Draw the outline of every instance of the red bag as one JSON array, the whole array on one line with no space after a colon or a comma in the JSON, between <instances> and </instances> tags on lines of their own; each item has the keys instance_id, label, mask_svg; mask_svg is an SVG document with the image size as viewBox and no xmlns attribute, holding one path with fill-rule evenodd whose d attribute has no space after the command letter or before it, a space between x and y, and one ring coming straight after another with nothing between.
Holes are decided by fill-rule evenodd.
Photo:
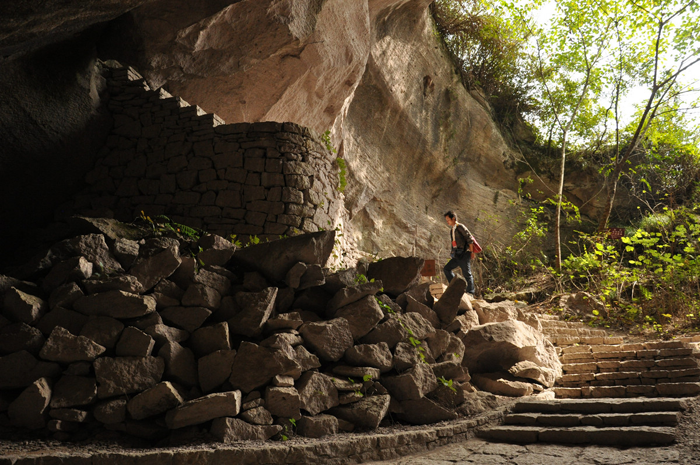
<instances>
[{"instance_id":1,"label":"red bag","mask_svg":"<svg viewBox=\"0 0 700 465\"><path fill-rule=\"evenodd\" d=\"M470 246L471 252L475 254L482 252L483 249L482 248L478 243L474 237L475 236L471 236L473 242L472 243Z\"/></svg>"}]
</instances>

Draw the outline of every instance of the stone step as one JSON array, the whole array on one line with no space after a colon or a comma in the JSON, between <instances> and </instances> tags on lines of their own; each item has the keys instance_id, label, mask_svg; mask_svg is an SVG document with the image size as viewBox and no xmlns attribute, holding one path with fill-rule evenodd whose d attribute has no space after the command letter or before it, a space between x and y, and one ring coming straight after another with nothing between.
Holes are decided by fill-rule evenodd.
<instances>
[{"instance_id":1,"label":"stone step","mask_svg":"<svg viewBox=\"0 0 700 465\"><path fill-rule=\"evenodd\" d=\"M620 336L604 336L606 335L598 336L556 336L548 335L548 337L552 343L560 347L571 346L578 344L620 344L624 342L624 338Z\"/></svg>"},{"instance_id":2,"label":"stone step","mask_svg":"<svg viewBox=\"0 0 700 465\"><path fill-rule=\"evenodd\" d=\"M666 382L663 383L636 385L594 386L572 387L564 387L556 386L552 388L557 398L565 399L594 398L598 399L603 398L650 397L678 397L695 396L700 394L700 382Z\"/></svg>"},{"instance_id":3,"label":"stone step","mask_svg":"<svg viewBox=\"0 0 700 465\"><path fill-rule=\"evenodd\" d=\"M686 398L659 398L647 399L643 398L627 399L619 399L605 398L603 399L558 399L550 400L530 399L517 402L513 408L513 413L542 413L551 414L572 413L587 414L620 413L665 412L683 410L686 406Z\"/></svg>"},{"instance_id":4,"label":"stone step","mask_svg":"<svg viewBox=\"0 0 700 465\"><path fill-rule=\"evenodd\" d=\"M624 426L675 426L678 422L679 412L652 412L630 413L603 413L590 415L569 413L565 414L516 413L507 415L504 419L504 424L509 425L566 427L589 426L601 427Z\"/></svg>"},{"instance_id":5,"label":"stone step","mask_svg":"<svg viewBox=\"0 0 700 465\"><path fill-rule=\"evenodd\" d=\"M586 426L566 428L526 426L497 426L480 431L478 435L483 438L494 441L524 444L540 442L545 443L572 444L587 444L625 446L655 446L672 444L675 440L675 428L669 427L636 426L632 427L609 427L599 428L591 426Z\"/></svg>"}]
</instances>

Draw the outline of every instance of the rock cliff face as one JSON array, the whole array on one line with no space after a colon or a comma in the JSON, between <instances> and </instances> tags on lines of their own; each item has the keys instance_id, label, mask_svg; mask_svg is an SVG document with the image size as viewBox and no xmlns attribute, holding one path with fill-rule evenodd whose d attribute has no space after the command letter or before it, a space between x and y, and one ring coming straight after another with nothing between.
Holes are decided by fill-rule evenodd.
<instances>
[{"instance_id":1,"label":"rock cliff face","mask_svg":"<svg viewBox=\"0 0 700 465\"><path fill-rule=\"evenodd\" d=\"M93 58L116 59L139 70L153 88L162 87L228 122L289 121L310 128L320 134L331 129L331 141L347 164L346 211L334 219L346 218L346 233L363 251L383 256L412 254L446 257L446 229L442 212L454 208L482 242L508 241L517 227L517 209L512 204L517 186L512 154L491 117L490 112L464 89L435 33L426 0L159 0L144 2L132 0L105 4L62 2L51 22L29 9L10 9L0 25L0 46L8 65L0 70L1 91L10 93L24 78L7 70L22 68L46 49L35 50L45 41L58 49L52 62L41 61L41 79L26 80L20 97L9 100L7 116L0 121L0 135L24 124L39 133L44 149L36 151L27 140L1 156L3 179L13 179L13 173L29 171L31 183L16 183L15 200L2 200L4 212L12 201L20 206L6 217L22 222L21 210L31 206L37 223L72 191L76 191L109 130L94 130L102 103ZM24 111L25 98L33 99L48 87L53 73L64 72L67 85L54 91L57 102L47 99ZM81 43L80 64L64 59L72 50L66 38ZM45 201L16 202L36 192L58 192ZM46 123L38 114L60 115L66 108L71 118ZM73 179L53 175L56 164L70 169ZM26 162L28 153L36 154L34 162Z\"/></svg>"}]
</instances>

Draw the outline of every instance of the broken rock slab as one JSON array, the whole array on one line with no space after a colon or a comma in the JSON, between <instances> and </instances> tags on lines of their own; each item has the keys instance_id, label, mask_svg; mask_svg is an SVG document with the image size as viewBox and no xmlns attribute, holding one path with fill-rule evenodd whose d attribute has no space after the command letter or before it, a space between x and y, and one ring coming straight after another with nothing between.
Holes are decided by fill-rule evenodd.
<instances>
[{"instance_id":1,"label":"broken rock slab","mask_svg":"<svg viewBox=\"0 0 700 465\"><path fill-rule=\"evenodd\" d=\"M33 325L37 323L42 316L48 311L48 304L40 298L22 291L12 286L4 295L3 304L3 314L12 321L23 322L29 325Z\"/></svg>"},{"instance_id":2,"label":"broken rock slab","mask_svg":"<svg viewBox=\"0 0 700 465\"><path fill-rule=\"evenodd\" d=\"M272 313L277 295L277 288L273 287L269 287L259 292L240 292L235 295L235 298L239 311L234 317L228 320L229 329L233 334L237 334L249 337L254 337L258 336L262 333L263 327L268 320Z\"/></svg>"},{"instance_id":3,"label":"broken rock slab","mask_svg":"<svg viewBox=\"0 0 700 465\"><path fill-rule=\"evenodd\" d=\"M138 318L149 314L155 312L156 308L156 300L151 296L143 296L129 293L122 291L108 291L108 292L91 295L80 298L74 304L74 309L81 313L88 315L103 316L108 316L119 319Z\"/></svg>"},{"instance_id":4,"label":"broken rock slab","mask_svg":"<svg viewBox=\"0 0 700 465\"><path fill-rule=\"evenodd\" d=\"M182 404L184 400L175 388L170 382L165 381L135 396L127 402L127 410L132 419L140 420L163 413L176 407Z\"/></svg>"},{"instance_id":5,"label":"broken rock slab","mask_svg":"<svg viewBox=\"0 0 700 465\"><path fill-rule=\"evenodd\" d=\"M98 384L98 397L102 399L120 395L138 393L154 386L161 381L166 365L161 357L103 357L95 360L94 365L95 373Z\"/></svg>"},{"instance_id":6,"label":"broken rock slab","mask_svg":"<svg viewBox=\"0 0 700 465\"><path fill-rule=\"evenodd\" d=\"M188 426L204 423L216 418L227 417L234 417L240 413L242 396L240 390L210 394L184 403L178 407L168 412L165 418L166 425L170 429L177 429Z\"/></svg>"},{"instance_id":7,"label":"broken rock slab","mask_svg":"<svg viewBox=\"0 0 700 465\"><path fill-rule=\"evenodd\" d=\"M8 354L25 350L35 355L38 354L46 340L40 330L25 323L20 322L7 325L0 329L0 354Z\"/></svg>"},{"instance_id":8,"label":"broken rock slab","mask_svg":"<svg viewBox=\"0 0 700 465\"><path fill-rule=\"evenodd\" d=\"M352 337L357 340L369 333L383 318L384 314L373 296L370 295L350 304L340 308L335 314L334 318L343 318L348 321Z\"/></svg>"},{"instance_id":9,"label":"broken rock slab","mask_svg":"<svg viewBox=\"0 0 700 465\"><path fill-rule=\"evenodd\" d=\"M81 329L80 336L83 336L108 349L114 348L124 328L124 324L114 318L102 316L91 317Z\"/></svg>"},{"instance_id":10,"label":"broken rock slab","mask_svg":"<svg viewBox=\"0 0 700 465\"><path fill-rule=\"evenodd\" d=\"M207 234L202 236L198 241L198 245L203 249L198 255L197 258L207 265L223 266L226 265L233 255L236 249L235 245L230 241L220 236L211 234Z\"/></svg>"},{"instance_id":11,"label":"broken rock slab","mask_svg":"<svg viewBox=\"0 0 700 465\"><path fill-rule=\"evenodd\" d=\"M22 350L5 356L0 358L0 389L13 389L24 388L30 385L39 378L55 378L61 371L61 366L57 363L38 361L33 355L26 351Z\"/></svg>"},{"instance_id":12,"label":"broken rock slab","mask_svg":"<svg viewBox=\"0 0 700 465\"><path fill-rule=\"evenodd\" d=\"M168 324L192 333L193 332L202 326L202 325L212 313L209 309L202 307L184 307L177 306L166 308L159 312L164 322Z\"/></svg>"},{"instance_id":13,"label":"broken rock slab","mask_svg":"<svg viewBox=\"0 0 700 465\"><path fill-rule=\"evenodd\" d=\"M364 283L360 285L344 288L336 292L327 305L326 312L327 315L332 315L339 309L369 296L375 296L382 288L382 281L376 281Z\"/></svg>"},{"instance_id":14,"label":"broken rock slab","mask_svg":"<svg viewBox=\"0 0 700 465\"><path fill-rule=\"evenodd\" d=\"M35 381L20 394L9 406L7 411L10 421L13 426L25 428L32 430L42 429L46 426L49 403L52 395L51 384L49 378L41 378Z\"/></svg>"},{"instance_id":15,"label":"broken rock slab","mask_svg":"<svg viewBox=\"0 0 700 465\"><path fill-rule=\"evenodd\" d=\"M192 334L188 343L197 357L202 357L219 350L231 350L229 327L227 322L221 322L210 326L205 326L198 329Z\"/></svg>"},{"instance_id":16,"label":"broken rock slab","mask_svg":"<svg viewBox=\"0 0 700 465\"><path fill-rule=\"evenodd\" d=\"M412 286L418 283L424 264L424 259L416 257L392 257L376 262L370 263L367 272L367 278L382 282L385 293L395 298Z\"/></svg>"},{"instance_id":17,"label":"broken rock slab","mask_svg":"<svg viewBox=\"0 0 700 465\"><path fill-rule=\"evenodd\" d=\"M284 387L268 386L265 391L264 404L266 409L273 415L281 418L298 420L301 416L300 407L301 406L299 393L295 387Z\"/></svg>"},{"instance_id":18,"label":"broken rock slab","mask_svg":"<svg viewBox=\"0 0 700 465\"><path fill-rule=\"evenodd\" d=\"M417 363L413 368L397 376L386 377L382 378L381 383L389 392L395 398L400 401L420 399L438 387L438 381L429 365L425 363Z\"/></svg>"},{"instance_id":19,"label":"broken rock slab","mask_svg":"<svg viewBox=\"0 0 700 465\"><path fill-rule=\"evenodd\" d=\"M396 415L399 419L408 423L420 425L425 424L429 424L444 421L453 420L457 418L457 414L451 409L449 409L428 398L424 397L419 399L405 400L401 402L401 408L402 412Z\"/></svg>"},{"instance_id":20,"label":"broken rock slab","mask_svg":"<svg viewBox=\"0 0 700 465\"><path fill-rule=\"evenodd\" d=\"M67 364L80 361L93 361L105 352L106 348L83 336L75 336L65 329L57 326L52 332L40 352L40 357L45 360Z\"/></svg>"},{"instance_id":21,"label":"broken rock slab","mask_svg":"<svg viewBox=\"0 0 700 465\"><path fill-rule=\"evenodd\" d=\"M441 322L445 325L451 324L457 315L464 294L466 290L467 284L466 280L457 274L452 280L446 289L443 294L433 306L433 309L438 316Z\"/></svg>"},{"instance_id":22,"label":"broken rock slab","mask_svg":"<svg viewBox=\"0 0 700 465\"><path fill-rule=\"evenodd\" d=\"M223 443L229 443L239 441L265 441L282 431L282 426L276 425L252 425L238 418L217 418L212 422L212 426L210 431L213 436Z\"/></svg>"},{"instance_id":23,"label":"broken rock slab","mask_svg":"<svg viewBox=\"0 0 700 465\"><path fill-rule=\"evenodd\" d=\"M254 245L236 250L232 258L233 262L258 271L274 281L279 282L284 282L287 273L296 263L301 262L307 265L325 265L334 247L335 231L322 231L316 233L306 234Z\"/></svg>"},{"instance_id":24,"label":"broken rock slab","mask_svg":"<svg viewBox=\"0 0 700 465\"><path fill-rule=\"evenodd\" d=\"M158 356L164 360L165 366L164 377L169 380L178 383L187 387L192 387L198 385L197 364L193 352L188 348L186 348L175 342L170 342L163 345L158 352Z\"/></svg>"},{"instance_id":25,"label":"broken rock slab","mask_svg":"<svg viewBox=\"0 0 700 465\"><path fill-rule=\"evenodd\" d=\"M498 373L481 373L473 375L471 382L480 389L498 395L515 397L524 396L530 396L533 392L533 387L530 383L519 381L506 373L502 372Z\"/></svg>"},{"instance_id":26,"label":"broken rock slab","mask_svg":"<svg viewBox=\"0 0 700 465\"><path fill-rule=\"evenodd\" d=\"M330 435L335 435L338 431L338 419L331 415L321 414L319 415L302 417L297 423L297 433L301 436L312 438L318 438Z\"/></svg>"},{"instance_id":27,"label":"broken rock slab","mask_svg":"<svg viewBox=\"0 0 700 465\"><path fill-rule=\"evenodd\" d=\"M292 348L290 353L284 350L261 347L256 344L244 341L240 345L231 367L231 375L229 381L234 388L239 389L246 393L250 392L269 383L274 376L299 370L300 367L296 360L296 354Z\"/></svg>"},{"instance_id":28,"label":"broken rock slab","mask_svg":"<svg viewBox=\"0 0 700 465\"><path fill-rule=\"evenodd\" d=\"M39 321L36 326L46 337L58 326L63 327L73 334L79 335L82 328L87 322L89 317L80 313L58 306L44 315Z\"/></svg>"},{"instance_id":29,"label":"broken rock slab","mask_svg":"<svg viewBox=\"0 0 700 465\"><path fill-rule=\"evenodd\" d=\"M76 376L64 375L57 381L53 387L53 392L50 404L51 408L54 409L77 407L91 404L97 398L97 387L95 378L86 376Z\"/></svg>"},{"instance_id":30,"label":"broken rock slab","mask_svg":"<svg viewBox=\"0 0 700 465\"><path fill-rule=\"evenodd\" d=\"M338 361L353 344L353 336L351 331L349 322L344 318L335 318L327 321L306 323L300 327L299 331L305 341L305 345L316 353L320 359L327 361Z\"/></svg>"},{"instance_id":31,"label":"broken rock slab","mask_svg":"<svg viewBox=\"0 0 700 465\"><path fill-rule=\"evenodd\" d=\"M427 306L417 301L411 296L406 296L406 313L417 313L424 317L428 321L429 321L434 328L441 328L441 322L436 312Z\"/></svg>"},{"instance_id":32,"label":"broken rock slab","mask_svg":"<svg viewBox=\"0 0 700 465\"><path fill-rule=\"evenodd\" d=\"M377 368L383 373L390 371L393 367L393 356L389 348L388 344L384 342L374 344L359 344L351 347L344 353L344 358L349 364L357 366L367 366Z\"/></svg>"},{"instance_id":33,"label":"broken rock slab","mask_svg":"<svg viewBox=\"0 0 700 465\"><path fill-rule=\"evenodd\" d=\"M144 291L151 289L162 279L170 277L177 269L180 266L181 260L179 256L179 248L175 246L166 249L152 256L137 260L130 269L129 273L135 277L139 282Z\"/></svg>"},{"instance_id":34,"label":"broken rock slab","mask_svg":"<svg viewBox=\"0 0 700 465\"><path fill-rule=\"evenodd\" d=\"M134 326L128 326L123 331L117 344L116 343L115 354L119 357L128 357L126 356L143 357L150 356L155 345L155 340L149 335Z\"/></svg>"},{"instance_id":35,"label":"broken rock slab","mask_svg":"<svg viewBox=\"0 0 700 465\"><path fill-rule=\"evenodd\" d=\"M203 357L199 358L197 371L199 379L199 384L202 391L206 393L213 391L224 383L231 375L231 371L236 352L235 350L217 350Z\"/></svg>"},{"instance_id":36,"label":"broken rock slab","mask_svg":"<svg viewBox=\"0 0 700 465\"><path fill-rule=\"evenodd\" d=\"M303 374L299 379L296 384L297 389L300 401L300 407L312 415L316 415L333 407L339 405L338 392L330 377L321 373L311 371Z\"/></svg>"},{"instance_id":37,"label":"broken rock slab","mask_svg":"<svg viewBox=\"0 0 700 465\"><path fill-rule=\"evenodd\" d=\"M469 368L470 373L490 372L500 367L504 371L521 361L530 361L539 366L553 371L558 378L562 375L562 366L554 347L545 337L530 326L522 322L513 320L477 326L468 331L462 339L465 349L463 364Z\"/></svg>"},{"instance_id":38,"label":"broken rock slab","mask_svg":"<svg viewBox=\"0 0 700 465\"><path fill-rule=\"evenodd\" d=\"M538 365L530 361L521 361L512 366L507 372L516 378L520 378L534 381L548 388L553 387L556 380L556 375L554 371L548 368L538 366Z\"/></svg>"},{"instance_id":39,"label":"broken rock slab","mask_svg":"<svg viewBox=\"0 0 700 465\"><path fill-rule=\"evenodd\" d=\"M391 399L390 395L381 395L377 396L366 397L362 400L346 405L333 408L328 411L328 413L340 419L347 421L359 428L372 430L377 428L382 420L388 412Z\"/></svg>"}]
</instances>

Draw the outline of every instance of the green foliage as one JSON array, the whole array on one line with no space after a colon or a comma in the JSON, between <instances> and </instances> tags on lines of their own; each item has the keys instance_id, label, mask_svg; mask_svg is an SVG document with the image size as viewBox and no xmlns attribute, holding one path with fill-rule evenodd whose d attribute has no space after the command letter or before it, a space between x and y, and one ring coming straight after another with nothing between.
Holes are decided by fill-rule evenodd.
<instances>
[{"instance_id":1,"label":"green foliage","mask_svg":"<svg viewBox=\"0 0 700 465\"><path fill-rule=\"evenodd\" d=\"M321 135L321 139L325 146L328 151L334 154L338 152L337 151L333 145L330 139L331 130L327 130Z\"/></svg>"},{"instance_id":2,"label":"green foliage","mask_svg":"<svg viewBox=\"0 0 700 465\"><path fill-rule=\"evenodd\" d=\"M172 233L178 236L194 241L198 240L201 236L206 234L206 232L200 229L191 227L175 222L165 215L157 215L152 218L141 211L140 217L136 219L146 224L151 228L153 233L158 236Z\"/></svg>"},{"instance_id":3,"label":"green foliage","mask_svg":"<svg viewBox=\"0 0 700 465\"><path fill-rule=\"evenodd\" d=\"M457 392L456 388L453 385L453 380L451 379L447 380L443 375L442 377L438 377L437 380L442 384L450 389L454 392Z\"/></svg>"}]
</instances>

